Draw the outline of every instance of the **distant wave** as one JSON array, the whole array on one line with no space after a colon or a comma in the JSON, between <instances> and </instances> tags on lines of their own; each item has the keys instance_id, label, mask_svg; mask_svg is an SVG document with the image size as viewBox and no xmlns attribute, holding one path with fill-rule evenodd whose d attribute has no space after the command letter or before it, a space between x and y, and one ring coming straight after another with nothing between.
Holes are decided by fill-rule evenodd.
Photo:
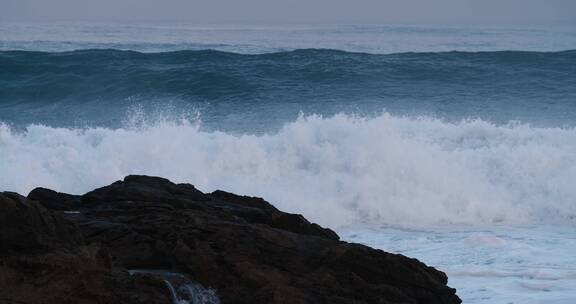
<instances>
[{"instance_id":1,"label":"distant wave","mask_svg":"<svg viewBox=\"0 0 576 304\"><path fill-rule=\"evenodd\" d=\"M380 55L319 49L307 49L287 52L253 55L240 54L209 50L199 51L181 51L158 53L141 53L133 51L105 50L84 50L54 53L22 51L0 51L0 103L37 102L73 102L115 98L119 99L134 96L168 96L184 98L214 99L224 96L251 96L286 90L297 93L318 86L334 90L334 94L342 93L339 87L363 90L365 96L380 96L393 93L400 88L418 87L424 89L445 84L456 90L465 86L471 89L475 88L512 90L516 92L542 90L563 90L570 89L562 86L576 83L576 51L550 52L528 52L516 51L482 52L406 53ZM511 84L515 87L505 87Z\"/></svg>"},{"instance_id":2,"label":"distant wave","mask_svg":"<svg viewBox=\"0 0 576 304\"><path fill-rule=\"evenodd\" d=\"M304 49L287 52L253 55L230 53L211 50L152 53L112 50L83 50L57 53L18 51L0 52L0 121L24 125L32 123L46 123L51 125L74 126L73 119L81 119L97 126L116 126L134 104L145 105L176 103L179 109L205 108L204 114L218 118L231 112L251 113L257 107L273 107L277 113L303 110L307 113L324 113L319 110L332 108L331 115L353 107L368 111L399 110L393 113L410 113L411 109L418 109L419 114L441 113L458 117L481 117L489 120L501 113L504 121L534 117L546 117L559 125L576 122L576 51L550 52L524 52L520 51L478 52L406 53L380 55L322 49Z\"/></svg>"},{"instance_id":3,"label":"distant wave","mask_svg":"<svg viewBox=\"0 0 576 304\"><path fill-rule=\"evenodd\" d=\"M138 128L109 129L105 128L70 129L31 125L22 133L5 126L0 127L0 190L18 191L25 194L34 187L41 186L74 193L80 193L105 185L132 173L164 176L179 182L193 183L205 191L219 189L264 197L284 210L301 213L315 221L335 227L357 223L391 224L405 226L424 225L506 223L575 223L576 209L576 153L576 130L572 128L537 128L522 124L499 126L479 120L451 123L429 118L406 118L384 114L370 119L341 115L330 118L304 117L283 127L278 133L267 135L234 135L222 132L203 132L196 124L187 122L162 122Z\"/></svg>"}]
</instances>

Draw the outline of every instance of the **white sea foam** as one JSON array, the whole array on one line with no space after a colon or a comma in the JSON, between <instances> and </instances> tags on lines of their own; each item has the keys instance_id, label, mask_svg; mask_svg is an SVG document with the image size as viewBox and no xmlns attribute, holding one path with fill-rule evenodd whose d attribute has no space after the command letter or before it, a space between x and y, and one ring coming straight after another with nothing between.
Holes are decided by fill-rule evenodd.
<instances>
[{"instance_id":1,"label":"white sea foam","mask_svg":"<svg viewBox=\"0 0 576 304\"><path fill-rule=\"evenodd\" d=\"M478 120L451 123L431 118L406 118L384 114L371 118L360 118L343 115L326 118L315 116L304 117L286 125L277 133L265 135L234 135L221 132L206 132L193 122L160 122L139 128L108 129L104 128L68 129L31 125L23 132L17 132L4 125L0 126L0 190L18 191L25 194L37 185L71 193L82 193L117 180L128 174L158 175L180 182L192 183L204 191L219 189L264 197L283 210L302 213L312 220L334 227L362 222L404 225L433 225L445 223L480 223L573 222L576 211L576 129L536 128L521 124L501 126Z\"/></svg>"},{"instance_id":2,"label":"white sea foam","mask_svg":"<svg viewBox=\"0 0 576 304\"><path fill-rule=\"evenodd\" d=\"M470 277L484 277L507 278L520 278L534 280L540 280L551 281L569 279L576 279L576 272L558 274L548 273L538 270L510 271L502 271L490 270L476 271L464 270L462 271L449 271L447 274L451 277L461 276Z\"/></svg>"},{"instance_id":3,"label":"white sea foam","mask_svg":"<svg viewBox=\"0 0 576 304\"><path fill-rule=\"evenodd\" d=\"M472 245L484 246L499 247L503 247L506 245L506 241L503 239L499 237L493 235L482 233L478 233L480 234L476 234L472 235L465 240L465 243Z\"/></svg>"},{"instance_id":4,"label":"white sea foam","mask_svg":"<svg viewBox=\"0 0 576 304\"><path fill-rule=\"evenodd\" d=\"M458 294L465 303L576 303L576 295L573 290L576 285L576 261L573 253L576 248L576 240L574 236L574 226L531 224L529 225L467 225L459 226L419 228L395 228L387 226L366 225L362 227L349 227L338 231L344 240L361 243L395 253L400 253L418 259L447 273L449 280L449 286L456 288Z\"/></svg>"}]
</instances>

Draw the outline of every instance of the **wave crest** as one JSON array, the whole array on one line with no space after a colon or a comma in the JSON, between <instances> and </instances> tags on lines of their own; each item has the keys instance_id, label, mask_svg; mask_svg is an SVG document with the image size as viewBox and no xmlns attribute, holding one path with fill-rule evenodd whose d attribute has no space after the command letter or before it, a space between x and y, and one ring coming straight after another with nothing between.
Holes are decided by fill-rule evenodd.
<instances>
[{"instance_id":1,"label":"wave crest","mask_svg":"<svg viewBox=\"0 0 576 304\"><path fill-rule=\"evenodd\" d=\"M469 120L455 123L424 117L416 118L398 117L385 114L371 118L360 118L341 114L328 118L308 116L287 124L278 133L263 135L234 135L222 132L205 132L195 122L159 122L145 127L113 129L102 128L70 129L31 125L23 132L17 132L4 125L0 126L0 189L25 193L38 186L74 193L81 193L112 182L128 174L143 174L163 176L179 182L190 182L205 191L219 189L264 197L282 209L303 214L315 221L334 227L363 222L390 224L406 226L460 223L477 224L484 223L573 222L576 214L576 189L572 183L576 178L576 130L563 128L537 128L521 124L500 126L479 120Z\"/></svg>"}]
</instances>

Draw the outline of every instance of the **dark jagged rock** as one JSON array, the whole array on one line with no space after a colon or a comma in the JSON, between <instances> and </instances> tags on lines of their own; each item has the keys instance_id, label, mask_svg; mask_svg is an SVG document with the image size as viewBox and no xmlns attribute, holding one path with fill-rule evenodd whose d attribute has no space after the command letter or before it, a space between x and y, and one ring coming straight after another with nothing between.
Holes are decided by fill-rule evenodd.
<instances>
[{"instance_id":1,"label":"dark jagged rock","mask_svg":"<svg viewBox=\"0 0 576 304\"><path fill-rule=\"evenodd\" d=\"M18 254L24 252L39 252L54 249L79 246L82 238L79 231L75 228L73 224L43 207L39 204L15 193L5 192L0 194L0 256L4 256L12 254Z\"/></svg>"},{"instance_id":2,"label":"dark jagged rock","mask_svg":"<svg viewBox=\"0 0 576 304\"><path fill-rule=\"evenodd\" d=\"M266 224L274 228L278 228L297 233L324 237L338 241L339 237L334 231L324 228L314 223L309 223L302 215L285 213L280 211L270 204L261 198L241 196L219 190L210 194L212 200L228 207L232 205L236 205L236 213L251 223L261 223Z\"/></svg>"},{"instance_id":3,"label":"dark jagged rock","mask_svg":"<svg viewBox=\"0 0 576 304\"><path fill-rule=\"evenodd\" d=\"M63 237L62 244L52 246L52 238L42 235L39 242L15 248L18 238L2 236L2 246L7 246L12 255L27 246L44 250L63 250L63 244L69 244L68 254L105 270L107 279L124 283L115 285L128 289L138 283L134 277L120 276L119 266L129 269L160 269L185 274L204 286L215 289L223 303L460 303L454 289L447 287L447 275L414 259L373 249L363 245L341 242L335 232L308 221L300 215L284 213L260 198L239 196L221 191L205 194L188 184L175 184L165 179L142 176L128 176L123 180L80 196L72 196L42 189L32 191L29 197L47 208L76 212L48 211L34 202L26 201L40 211L61 221L60 215L68 220L57 225L70 230L70 235L55 233L56 237ZM162 287L149 282L140 299L155 297ZM82 265L71 263L70 270L78 267L81 278L88 279L82 271ZM33 284L33 277L19 277L22 284ZM102 287L106 295L115 295L113 289ZM24 270L13 267L10 273L17 275ZM4 198L0 203L0 220L4 209ZM0 289L0 304L6 296ZM106 262L106 257L115 259L113 263ZM118 303L104 300L97 303ZM43 229L37 229L26 233L35 233ZM43 225L33 220L32 225ZM0 275L0 286L5 283ZM93 291L86 296L96 296Z\"/></svg>"},{"instance_id":4,"label":"dark jagged rock","mask_svg":"<svg viewBox=\"0 0 576 304\"><path fill-rule=\"evenodd\" d=\"M35 201L41 201L43 206L50 209L55 210L69 210L79 203L80 199L80 196L72 195L63 193L59 193L55 191L49 189L43 188L36 188L28 194L28 198Z\"/></svg>"},{"instance_id":5,"label":"dark jagged rock","mask_svg":"<svg viewBox=\"0 0 576 304\"><path fill-rule=\"evenodd\" d=\"M130 201L135 200L143 202L157 202L181 200L188 201L207 201L211 199L193 186L188 184L177 185L164 178L131 175L126 177L123 181L119 181L114 183L109 186L97 189L86 194L81 199L88 203L93 202L96 204L104 202L123 201Z\"/></svg>"},{"instance_id":6,"label":"dark jagged rock","mask_svg":"<svg viewBox=\"0 0 576 304\"><path fill-rule=\"evenodd\" d=\"M113 259L106 250L95 244L86 245L80 231L73 222L68 221L58 214L48 210L38 203L14 193L0 193L0 303L30 303L47 304L56 303L71 304L124 303L131 304L170 303L171 299L164 283L154 278L139 276L131 276L124 270L114 264ZM54 198L49 198L48 203L52 206L61 206L52 204ZM44 192L53 194L59 197L57 192Z\"/></svg>"}]
</instances>

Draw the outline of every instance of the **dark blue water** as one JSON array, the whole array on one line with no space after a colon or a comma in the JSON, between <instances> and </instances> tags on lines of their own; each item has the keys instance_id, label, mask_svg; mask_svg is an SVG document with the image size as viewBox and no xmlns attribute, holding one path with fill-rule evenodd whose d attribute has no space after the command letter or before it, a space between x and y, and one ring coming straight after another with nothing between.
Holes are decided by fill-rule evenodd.
<instances>
[{"instance_id":1,"label":"dark blue water","mask_svg":"<svg viewBox=\"0 0 576 304\"><path fill-rule=\"evenodd\" d=\"M331 115L341 112L368 115L387 111L393 114L428 115L449 119L478 118L499 123L517 120L538 125L574 125L576 121L576 51L548 52L522 52L518 51L370 54L318 49L305 49L296 51L251 55L206 50L152 53L112 50L86 50L63 52L0 51L0 120L18 126L39 123L55 126L75 126L79 125L118 127L134 112L172 116L189 116L199 112L206 127L230 130L266 130L293 120L299 113Z\"/></svg>"}]
</instances>

